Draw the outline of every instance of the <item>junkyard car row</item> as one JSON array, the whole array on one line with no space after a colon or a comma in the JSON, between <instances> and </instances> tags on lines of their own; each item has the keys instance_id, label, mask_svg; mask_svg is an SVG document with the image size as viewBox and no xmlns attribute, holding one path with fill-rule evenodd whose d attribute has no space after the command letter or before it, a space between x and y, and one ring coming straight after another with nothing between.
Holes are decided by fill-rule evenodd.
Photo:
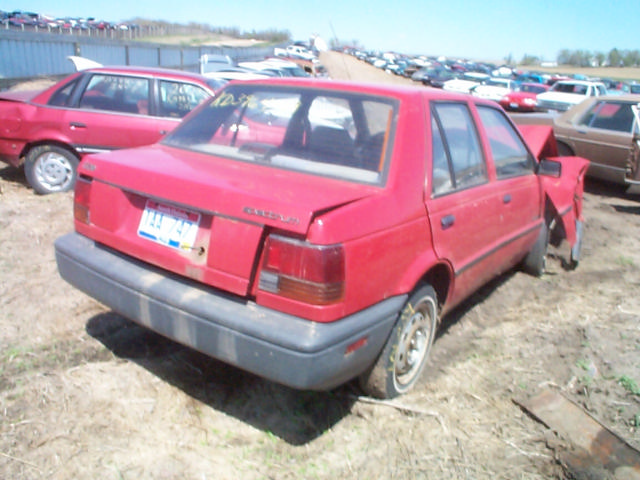
<instances>
[{"instance_id":1,"label":"junkyard car row","mask_svg":"<svg viewBox=\"0 0 640 480\"><path fill-rule=\"evenodd\" d=\"M351 54L391 73L406 76L425 85L452 91L475 94L484 98L490 98L501 103L505 109L516 111L543 111L564 112L587 97L611 94L638 93L637 82L626 83L614 81L610 79L591 79L581 76L573 77L518 70L505 65L499 66L491 64L422 56L409 56L390 53L378 54L353 50L346 50ZM491 98L498 92L493 88L485 88L486 84L494 88L498 83L505 87L500 98Z\"/></svg>"},{"instance_id":2,"label":"junkyard car row","mask_svg":"<svg viewBox=\"0 0 640 480\"><path fill-rule=\"evenodd\" d=\"M576 155L586 158L591 162L588 172L588 176L627 186L640 183L640 157L637 147L640 136L638 110L640 90L636 81L627 83L606 79L588 78L581 75L571 78L565 75L554 75L532 72L518 72L510 68L480 63L445 61L441 59L423 57L408 59L402 57L404 62L413 61L421 67L410 71L412 80L428 86L469 94L496 101L508 112L544 112L545 116L513 116L517 124L552 124L561 155ZM358 58L375 64L371 57L355 52ZM388 62L393 62L393 54L382 57Z\"/></svg>"},{"instance_id":3,"label":"junkyard car row","mask_svg":"<svg viewBox=\"0 0 640 480\"><path fill-rule=\"evenodd\" d=\"M152 146L88 156L80 163L74 201L74 232L57 239L55 249L61 277L129 319L214 357L280 383L303 389L328 389L357 377L366 393L389 398L409 391L421 375L441 317L496 275L518 266L537 276L544 272L547 244L566 240L572 249L567 264L578 264L583 229L582 190L587 161L579 157L558 157L550 126L515 126L496 102L425 88L377 86L307 79L271 79L231 83L191 114L162 141Z\"/></svg>"}]
</instances>

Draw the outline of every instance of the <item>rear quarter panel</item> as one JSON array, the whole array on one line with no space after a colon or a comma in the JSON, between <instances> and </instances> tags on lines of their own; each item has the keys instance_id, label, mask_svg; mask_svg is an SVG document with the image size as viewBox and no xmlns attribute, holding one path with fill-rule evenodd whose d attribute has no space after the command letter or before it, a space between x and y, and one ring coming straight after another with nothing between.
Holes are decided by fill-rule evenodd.
<instances>
[{"instance_id":1,"label":"rear quarter panel","mask_svg":"<svg viewBox=\"0 0 640 480\"><path fill-rule=\"evenodd\" d=\"M386 184L378 194L325 213L312 224L308 234L309 241L322 244L344 242L346 250L346 282L345 313L354 312L391 296L410 292L429 268L436 264L428 219L424 205L424 190L426 178L426 163L425 106L422 96L417 96L402 102L399 111L391 161Z\"/></svg>"}]
</instances>

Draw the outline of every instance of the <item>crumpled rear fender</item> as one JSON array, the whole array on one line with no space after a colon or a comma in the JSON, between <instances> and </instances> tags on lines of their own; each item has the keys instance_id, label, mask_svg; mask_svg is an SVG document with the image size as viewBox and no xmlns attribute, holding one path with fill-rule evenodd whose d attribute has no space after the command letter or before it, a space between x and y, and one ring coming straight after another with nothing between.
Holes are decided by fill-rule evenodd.
<instances>
[{"instance_id":1,"label":"crumpled rear fender","mask_svg":"<svg viewBox=\"0 0 640 480\"><path fill-rule=\"evenodd\" d=\"M580 157L552 157L543 161L560 164L559 175L555 176L540 174L541 181L546 197L552 204L564 228L567 240L572 247L580 240L577 236L578 223L584 222L583 209L584 179L590 161Z\"/></svg>"},{"instance_id":2,"label":"crumpled rear fender","mask_svg":"<svg viewBox=\"0 0 640 480\"><path fill-rule=\"evenodd\" d=\"M567 240L573 248L580 240L580 230L584 220L582 207L584 187L584 180L589 161L581 157L559 157L557 143L551 125L527 124L517 126L533 154L542 162L555 165L553 169L540 168L539 175L546 197L550 202L557 213L565 231Z\"/></svg>"}]
</instances>

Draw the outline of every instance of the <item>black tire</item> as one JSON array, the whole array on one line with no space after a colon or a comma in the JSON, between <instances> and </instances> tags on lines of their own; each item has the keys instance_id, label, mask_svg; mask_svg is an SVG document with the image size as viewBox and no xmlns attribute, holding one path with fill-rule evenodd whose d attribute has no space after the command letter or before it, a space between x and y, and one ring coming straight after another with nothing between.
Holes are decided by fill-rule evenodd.
<instances>
[{"instance_id":1,"label":"black tire","mask_svg":"<svg viewBox=\"0 0 640 480\"><path fill-rule=\"evenodd\" d=\"M431 346L433 342L438 321L437 316L437 300L436 293L430 285L423 285L412 294L403 308L395 325L380 355L373 366L359 377L360 386L367 395L383 399L393 398L406 393L411 390L419 378L426 364Z\"/></svg>"},{"instance_id":2,"label":"black tire","mask_svg":"<svg viewBox=\"0 0 640 480\"><path fill-rule=\"evenodd\" d=\"M538 277L542 276L546 270L546 261L550 235L549 227L546 222L543 222L537 239L534 245L523 261L522 264L522 269L529 274Z\"/></svg>"},{"instance_id":3,"label":"black tire","mask_svg":"<svg viewBox=\"0 0 640 480\"><path fill-rule=\"evenodd\" d=\"M24 167L27 180L31 187L39 194L46 194L69 191L74 187L77 174L77 168L79 161L78 157L70 151L62 147L45 144L33 148L27 153Z\"/></svg>"},{"instance_id":4,"label":"black tire","mask_svg":"<svg viewBox=\"0 0 640 480\"><path fill-rule=\"evenodd\" d=\"M582 247L584 234L584 223L581 221L576 221L576 241L575 245L571 248L570 261L568 267L571 270L576 269L579 263L581 256Z\"/></svg>"},{"instance_id":5,"label":"black tire","mask_svg":"<svg viewBox=\"0 0 640 480\"><path fill-rule=\"evenodd\" d=\"M557 144L558 152L559 156L575 156L575 154L570 146L562 142L557 142Z\"/></svg>"}]
</instances>

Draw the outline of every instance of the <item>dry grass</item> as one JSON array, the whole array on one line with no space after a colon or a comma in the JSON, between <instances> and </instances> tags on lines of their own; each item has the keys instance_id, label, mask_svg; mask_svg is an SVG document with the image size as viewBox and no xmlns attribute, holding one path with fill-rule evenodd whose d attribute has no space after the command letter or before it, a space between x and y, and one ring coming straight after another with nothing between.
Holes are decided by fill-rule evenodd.
<instances>
[{"instance_id":1,"label":"dry grass","mask_svg":"<svg viewBox=\"0 0 640 480\"><path fill-rule=\"evenodd\" d=\"M627 67L623 68L613 67L589 68L585 68L565 66L561 66L557 67L539 67L531 68L534 69L549 73L574 74L581 74L589 77L608 78L623 81L635 80L640 81L640 68L634 67Z\"/></svg>"},{"instance_id":2,"label":"dry grass","mask_svg":"<svg viewBox=\"0 0 640 480\"><path fill-rule=\"evenodd\" d=\"M65 284L57 275L52 246L53 239L71 229L72 195L38 196L25 186L22 171L0 169L0 382L0 477L15 479L242 479L357 478L390 479L534 479L565 478L551 446L563 443L511 402L549 387L561 390L636 446L640 446L638 397L617 383L621 377L640 382L638 326L640 322L640 197L628 196L600 185L588 185L585 204L587 224L583 261L577 271L564 272L557 257L550 260L550 273L540 280L515 271L497 279L444 320L423 384L391 406L359 400L352 384L331 392L298 392L265 381L178 346L127 321ZM353 80L381 81L397 79L350 58L325 56L330 72L347 71Z\"/></svg>"}]
</instances>

